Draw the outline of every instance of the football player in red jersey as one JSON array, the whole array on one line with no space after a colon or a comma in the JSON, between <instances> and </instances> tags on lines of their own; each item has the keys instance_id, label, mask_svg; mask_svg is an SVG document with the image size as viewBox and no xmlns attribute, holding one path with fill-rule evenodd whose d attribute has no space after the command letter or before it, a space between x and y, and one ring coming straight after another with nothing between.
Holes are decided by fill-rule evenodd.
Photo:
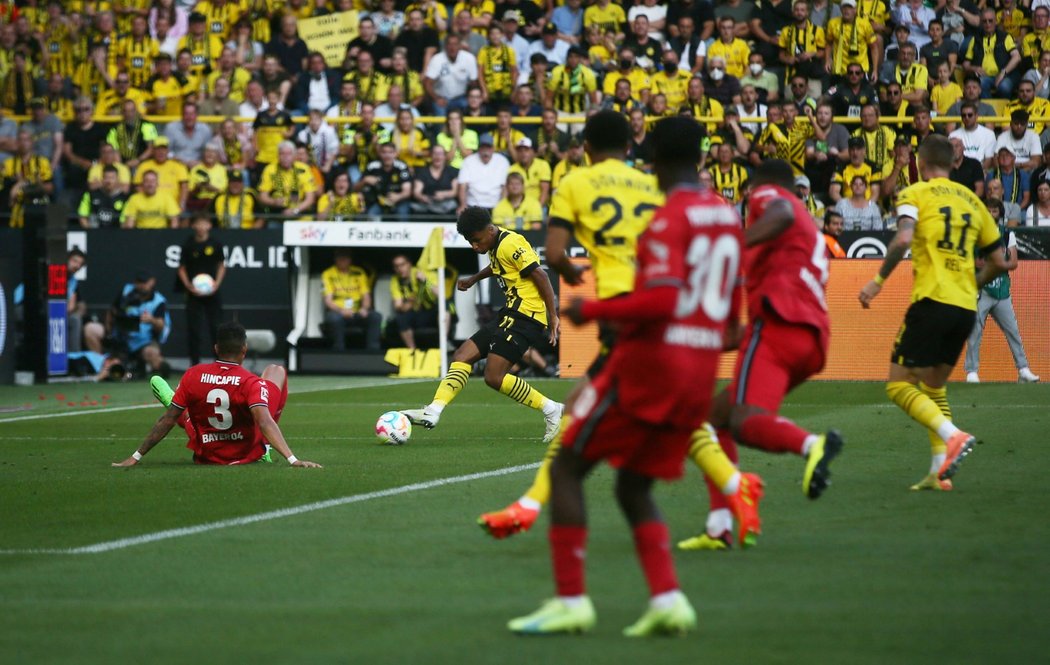
<instances>
[{"instance_id":1,"label":"football player in red jersey","mask_svg":"<svg viewBox=\"0 0 1050 665\"><path fill-rule=\"evenodd\" d=\"M119 467L134 466L178 424L184 428L189 438L187 447L194 451L194 463L231 465L251 463L263 458L268 443L284 456L293 467L320 468L318 463L296 459L277 424L287 398L286 370L276 365L268 366L261 378L243 368L241 364L247 351L246 332L241 323L229 322L219 326L215 347L216 362L196 365L187 371L174 394L163 380L151 382L155 394L167 407L143 442L129 458L112 466Z\"/></svg>"},{"instance_id":2,"label":"football player in red jersey","mask_svg":"<svg viewBox=\"0 0 1050 665\"><path fill-rule=\"evenodd\" d=\"M744 273L750 321L742 339L731 384L713 400L710 422L716 430L718 439L732 462L738 459L735 441L772 452L792 452L806 458L802 490L810 499L817 499L830 483L829 463L842 450L843 438L834 429L823 435L812 434L777 413L786 394L823 368L829 341L829 321L824 293L829 267L825 243L803 203L794 195L794 178L790 164L782 160L767 160L754 171L746 228ZM708 480L711 508L704 534L678 543L681 549L724 549L730 547L733 516L721 490Z\"/></svg>"},{"instance_id":3,"label":"football player in red jersey","mask_svg":"<svg viewBox=\"0 0 1050 665\"><path fill-rule=\"evenodd\" d=\"M573 303L566 313L577 323L599 319L623 325L607 362L580 395L573 408L573 423L564 431L563 444L552 465L551 525L549 534L558 596L534 613L508 622L511 631L526 634L577 633L591 629L596 617L584 586L584 559L587 537L587 521L583 497L583 479L603 459L617 468L616 497L633 531L636 551L650 588L650 607L642 618L623 632L632 637L684 632L695 628L697 615L679 588L669 545L669 534L651 495L654 480L680 478L692 434L702 423L709 408L726 322L730 317L742 251L740 222L735 210L698 185L696 165L700 160L701 127L692 119L679 117L660 120L651 134L659 186L668 193L666 204L655 212L647 230L639 237L634 291L617 298Z\"/></svg>"}]
</instances>

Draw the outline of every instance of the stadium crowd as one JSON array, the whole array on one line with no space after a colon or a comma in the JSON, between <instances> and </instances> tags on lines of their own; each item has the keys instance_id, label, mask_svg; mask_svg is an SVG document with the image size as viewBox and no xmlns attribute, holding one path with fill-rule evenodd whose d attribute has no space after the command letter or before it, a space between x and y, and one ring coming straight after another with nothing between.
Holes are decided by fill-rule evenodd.
<instances>
[{"instance_id":1,"label":"stadium crowd","mask_svg":"<svg viewBox=\"0 0 1050 665\"><path fill-rule=\"evenodd\" d=\"M704 119L702 178L731 203L746 207L748 171L768 156L782 157L794 165L799 192L819 224L834 210L837 229L892 229L894 195L919 179L915 148L931 132L947 132L958 152L952 177L997 203L1009 224L1050 225L1050 180L1047 176L1045 120L1050 90L1050 0L719 0L640 0L622 5L610 0L464 0L459 3L350 0L0 0L0 167L4 224L21 226L27 204L64 200L82 227L163 228L182 225L201 211L213 214L219 227L256 228L287 219L400 218L450 215L470 204L490 208L501 226L541 230L550 196L564 174L588 160L575 137L589 111L613 108L629 116L633 132L630 160L637 169L650 170L649 130L658 117L687 114ZM358 28L336 67L302 41L299 22L334 12L352 12Z\"/></svg>"}]
</instances>

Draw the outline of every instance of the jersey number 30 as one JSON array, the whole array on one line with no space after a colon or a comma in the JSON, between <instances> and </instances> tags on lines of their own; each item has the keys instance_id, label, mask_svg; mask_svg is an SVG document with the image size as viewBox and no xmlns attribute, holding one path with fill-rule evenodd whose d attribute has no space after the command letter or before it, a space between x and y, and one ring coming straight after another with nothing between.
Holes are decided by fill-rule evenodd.
<instances>
[{"instance_id":1,"label":"jersey number 30","mask_svg":"<svg viewBox=\"0 0 1050 665\"><path fill-rule=\"evenodd\" d=\"M740 257L740 247L737 239L729 235L721 235L712 245L711 238L707 236L697 236L691 243L686 256L686 263L691 269L687 282L687 288L680 293L675 314L676 319L686 319L700 307L712 322L721 322L728 316L732 292L735 286Z\"/></svg>"}]
</instances>

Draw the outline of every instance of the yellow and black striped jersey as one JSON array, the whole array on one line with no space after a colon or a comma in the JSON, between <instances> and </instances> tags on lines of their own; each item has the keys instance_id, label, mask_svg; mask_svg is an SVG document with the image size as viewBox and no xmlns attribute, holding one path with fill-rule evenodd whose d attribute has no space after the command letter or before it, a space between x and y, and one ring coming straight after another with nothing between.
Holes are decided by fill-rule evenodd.
<instances>
[{"instance_id":1,"label":"yellow and black striped jersey","mask_svg":"<svg viewBox=\"0 0 1050 665\"><path fill-rule=\"evenodd\" d=\"M643 173L618 160L608 159L590 166L575 168L561 179L550 206L549 224L571 230L578 241L589 253L599 298L604 299L632 291L634 287L637 238L648 226L654 210L665 202L654 176Z\"/></svg>"},{"instance_id":2,"label":"yellow and black striped jersey","mask_svg":"<svg viewBox=\"0 0 1050 665\"><path fill-rule=\"evenodd\" d=\"M396 85L402 89L405 102L408 103L423 96L425 92L420 75L414 71L407 71L401 74L394 72L386 75L387 83L387 92L389 95L389 87Z\"/></svg>"},{"instance_id":3,"label":"yellow and black striped jersey","mask_svg":"<svg viewBox=\"0 0 1050 665\"><path fill-rule=\"evenodd\" d=\"M866 159L871 161L875 170L880 173L888 163L892 165L893 157L893 147L896 137L896 133L886 125L879 125L877 129L869 132L859 127L852 135L864 138L866 145Z\"/></svg>"},{"instance_id":4,"label":"yellow and black striped jersey","mask_svg":"<svg viewBox=\"0 0 1050 665\"><path fill-rule=\"evenodd\" d=\"M356 70L345 74L342 81L352 81L356 83L358 90L358 99L362 102L372 103L378 105L386 101L389 83L386 76L374 69L366 75Z\"/></svg>"},{"instance_id":5,"label":"yellow and black striped jersey","mask_svg":"<svg viewBox=\"0 0 1050 665\"><path fill-rule=\"evenodd\" d=\"M214 67L223 50L223 43L220 37L209 33L199 39L187 34L180 39L178 45L178 51L185 49L190 51L192 57L190 71L198 77L206 77Z\"/></svg>"},{"instance_id":6,"label":"yellow and black striped jersey","mask_svg":"<svg viewBox=\"0 0 1050 665\"><path fill-rule=\"evenodd\" d=\"M712 166L708 170L712 177L712 188L732 205L741 202L743 186L748 181L748 173L746 168L736 163L730 163L728 171L723 171L719 165Z\"/></svg>"},{"instance_id":7,"label":"yellow and black striped jersey","mask_svg":"<svg viewBox=\"0 0 1050 665\"><path fill-rule=\"evenodd\" d=\"M495 12L495 5L493 0L482 0L476 3L462 0L457 2L453 9L453 16L457 15L464 10L468 11L475 20L487 15L494 18ZM484 27L474 27L473 31L481 35L486 35L488 29Z\"/></svg>"},{"instance_id":8,"label":"yellow and black striped jersey","mask_svg":"<svg viewBox=\"0 0 1050 665\"><path fill-rule=\"evenodd\" d=\"M711 117L716 118L717 120L705 123L708 134L714 133L724 117L724 108L720 102L710 98L705 95L699 101L686 100L685 104L691 108L694 118Z\"/></svg>"},{"instance_id":9,"label":"yellow and black striped jersey","mask_svg":"<svg viewBox=\"0 0 1050 665\"><path fill-rule=\"evenodd\" d=\"M152 75L154 59L159 55L159 44L156 39L148 36L138 40L130 36L120 40L117 45L117 53L122 56L129 76L131 87L143 89Z\"/></svg>"},{"instance_id":10,"label":"yellow and black striped jersey","mask_svg":"<svg viewBox=\"0 0 1050 665\"><path fill-rule=\"evenodd\" d=\"M1000 232L993 219L980 199L968 188L944 178L935 178L929 181L916 184L899 193L897 203L898 218L910 218L916 221L911 247L914 282L911 297L913 303L925 298L970 310L976 310L978 293L975 278L974 249L991 249L1000 239Z\"/></svg>"},{"instance_id":11,"label":"yellow and black striped jersey","mask_svg":"<svg viewBox=\"0 0 1050 665\"><path fill-rule=\"evenodd\" d=\"M148 11L152 4L152 0L120 0L114 3L114 10L131 10ZM116 20L117 32L120 34L129 34L131 30L131 26L134 13L117 13Z\"/></svg>"},{"instance_id":12,"label":"yellow and black striped jersey","mask_svg":"<svg viewBox=\"0 0 1050 665\"><path fill-rule=\"evenodd\" d=\"M593 70L585 66L578 66L575 70L571 70L565 65L560 65L554 68L547 82L547 89L553 93L553 107L561 113L578 114L583 113L587 107L587 97L598 89L596 76Z\"/></svg>"},{"instance_id":13,"label":"yellow and black striped jersey","mask_svg":"<svg viewBox=\"0 0 1050 665\"><path fill-rule=\"evenodd\" d=\"M483 76L485 85L490 97L501 98L509 98L516 82L511 79L511 71L516 63L516 54L512 47L505 45L495 46L487 45L481 48L477 56L477 60Z\"/></svg>"},{"instance_id":14,"label":"yellow and black striped jersey","mask_svg":"<svg viewBox=\"0 0 1050 665\"><path fill-rule=\"evenodd\" d=\"M847 65L852 64L858 64L866 72L870 72L869 46L877 41L877 36L869 20L858 15L853 23L846 24L841 17L834 18L829 21L826 31L826 40L828 48L832 49L832 73L841 76L845 76Z\"/></svg>"},{"instance_id":15,"label":"yellow and black striped jersey","mask_svg":"<svg viewBox=\"0 0 1050 665\"><path fill-rule=\"evenodd\" d=\"M206 19L206 32L217 36L224 41L229 39L232 28L243 12L238 4L229 0L222 2L210 0L199 1L193 10L204 15Z\"/></svg>"},{"instance_id":16,"label":"yellow and black striped jersey","mask_svg":"<svg viewBox=\"0 0 1050 665\"><path fill-rule=\"evenodd\" d=\"M587 7L584 13L584 29L588 29L593 25L599 26L602 32L608 32L619 33L627 21L626 14L623 8L615 2L611 2L604 8L597 3Z\"/></svg>"},{"instance_id":17,"label":"yellow and black striped jersey","mask_svg":"<svg viewBox=\"0 0 1050 665\"><path fill-rule=\"evenodd\" d=\"M75 42L64 24L59 23L51 27L44 41L44 46L47 56L47 62L46 71L49 76L57 73L65 78L72 79L76 72L78 54Z\"/></svg>"},{"instance_id":18,"label":"yellow and black striped jersey","mask_svg":"<svg viewBox=\"0 0 1050 665\"><path fill-rule=\"evenodd\" d=\"M783 28L779 37L779 46L788 55L796 57L803 53L814 53L822 50L827 46L824 28L813 24L808 18L801 28L793 23ZM794 74L795 66L788 65L786 76L789 80ZM822 67L824 62L819 58L815 61Z\"/></svg>"},{"instance_id":19,"label":"yellow and black striped jersey","mask_svg":"<svg viewBox=\"0 0 1050 665\"><path fill-rule=\"evenodd\" d=\"M530 277L535 270L542 270L537 253L523 236L513 231L500 228L494 247L487 253L493 275L506 295L507 307L546 325L547 321L547 313L545 304L537 286Z\"/></svg>"},{"instance_id":20,"label":"yellow and black striped jersey","mask_svg":"<svg viewBox=\"0 0 1050 665\"><path fill-rule=\"evenodd\" d=\"M1013 111L1020 109L1027 111L1030 117L1028 126L1038 137L1042 134L1046 121L1044 120L1036 120L1050 117L1050 101L1040 97L1035 97L1029 105L1024 105L1018 99L1013 100L1007 104L1002 114L1009 117Z\"/></svg>"}]
</instances>

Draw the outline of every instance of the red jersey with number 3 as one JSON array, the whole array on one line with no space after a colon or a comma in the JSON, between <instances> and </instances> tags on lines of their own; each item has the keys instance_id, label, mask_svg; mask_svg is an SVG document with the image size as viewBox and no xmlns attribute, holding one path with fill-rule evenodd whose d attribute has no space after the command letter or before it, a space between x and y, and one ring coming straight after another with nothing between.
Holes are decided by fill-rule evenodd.
<instances>
[{"instance_id":1,"label":"red jersey with number 3","mask_svg":"<svg viewBox=\"0 0 1050 665\"><path fill-rule=\"evenodd\" d=\"M268 407L270 399L277 399L259 377L234 362L217 361L212 363L200 364L190 368L182 378L171 403L186 410L191 424L196 431L196 437L191 436L187 446L204 462L218 464L230 464L254 462L265 453L262 435L250 411L253 406Z\"/></svg>"},{"instance_id":2,"label":"red jersey with number 3","mask_svg":"<svg viewBox=\"0 0 1050 665\"><path fill-rule=\"evenodd\" d=\"M825 292L829 268L825 241L804 204L792 192L774 185L761 185L752 192L749 201L747 226L751 226L763 215L770 204L776 201L787 201L792 207L794 214L793 222L781 235L770 241L748 248L745 253L744 273L749 315L753 318L771 310L782 319L791 323L813 326L819 332L822 346L827 349L830 331Z\"/></svg>"},{"instance_id":3,"label":"red jersey with number 3","mask_svg":"<svg viewBox=\"0 0 1050 665\"><path fill-rule=\"evenodd\" d=\"M638 240L635 291L668 286L678 287L676 310L671 320L624 323L610 358L609 369L615 376L619 407L637 419L658 424L698 426L706 416L713 390L727 320L731 314L741 260L742 236L740 219L735 210L710 191L682 186L671 191L664 206L655 211L651 223Z\"/></svg>"}]
</instances>

